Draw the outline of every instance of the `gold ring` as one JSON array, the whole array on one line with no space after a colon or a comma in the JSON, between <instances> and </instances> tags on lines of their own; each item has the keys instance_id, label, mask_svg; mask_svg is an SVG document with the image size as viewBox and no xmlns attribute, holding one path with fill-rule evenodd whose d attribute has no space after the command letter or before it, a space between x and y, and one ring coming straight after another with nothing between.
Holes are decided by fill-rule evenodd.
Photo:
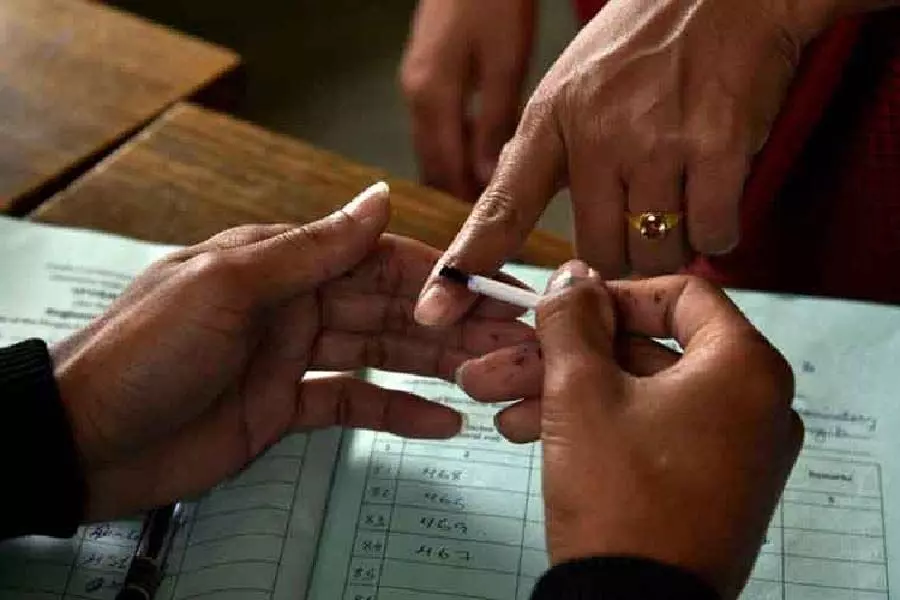
<instances>
[{"instance_id":1,"label":"gold ring","mask_svg":"<svg viewBox=\"0 0 900 600\"><path fill-rule=\"evenodd\" d=\"M654 212L645 212L637 214L627 214L627 220L636 231L644 238L650 240L664 240L668 235L680 222L682 217L682 213Z\"/></svg>"}]
</instances>

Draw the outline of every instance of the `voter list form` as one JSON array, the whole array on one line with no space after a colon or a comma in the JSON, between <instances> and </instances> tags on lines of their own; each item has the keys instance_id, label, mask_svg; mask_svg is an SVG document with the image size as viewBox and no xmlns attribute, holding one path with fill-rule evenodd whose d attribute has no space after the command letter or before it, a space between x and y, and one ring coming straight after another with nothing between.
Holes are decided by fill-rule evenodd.
<instances>
[{"instance_id":1,"label":"voter list form","mask_svg":"<svg viewBox=\"0 0 900 600\"><path fill-rule=\"evenodd\" d=\"M346 435L308 599L312 600L525 600L548 564L545 550L540 445L516 446L504 441L492 427L493 407L476 405L450 384L378 372L372 379L385 386L409 390L450 404L469 414L467 429L456 439L440 442L405 441L389 434L360 432ZM775 513L761 554L742 599L884 600L891 597L891 584L900 585L897 563L900 540L897 503L900 462L900 397L897 392L900 377L900 309L738 292L733 298L786 356L797 373L796 407L807 427L805 447ZM513 273L539 287L547 274L536 269L512 268Z\"/></svg>"}]
</instances>

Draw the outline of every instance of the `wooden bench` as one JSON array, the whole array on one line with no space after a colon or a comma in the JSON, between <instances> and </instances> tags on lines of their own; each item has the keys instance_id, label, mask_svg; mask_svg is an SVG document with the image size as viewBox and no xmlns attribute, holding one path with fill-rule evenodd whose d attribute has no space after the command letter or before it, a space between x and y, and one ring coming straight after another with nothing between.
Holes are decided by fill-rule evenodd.
<instances>
[{"instance_id":1,"label":"wooden bench","mask_svg":"<svg viewBox=\"0 0 900 600\"><path fill-rule=\"evenodd\" d=\"M189 97L236 66L239 61L235 53L100 4L81 0L1 0L0 5L0 189L0 213L23 214L121 142L179 100Z\"/></svg>"},{"instance_id":2,"label":"wooden bench","mask_svg":"<svg viewBox=\"0 0 900 600\"><path fill-rule=\"evenodd\" d=\"M391 184L393 213L390 230L445 249L467 216L470 206L444 194L407 181L393 179L385 173L350 161L296 140L192 104L179 104L66 189L38 208L31 217L45 222L102 230L147 240L178 244L194 244L226 228L241 224L275 222L308 222L334 211L370 183L384 178ZM519 257L526 262L555 267L571 256L569 242L544 232L535 232Z\"/></svg>"}]
</instances>

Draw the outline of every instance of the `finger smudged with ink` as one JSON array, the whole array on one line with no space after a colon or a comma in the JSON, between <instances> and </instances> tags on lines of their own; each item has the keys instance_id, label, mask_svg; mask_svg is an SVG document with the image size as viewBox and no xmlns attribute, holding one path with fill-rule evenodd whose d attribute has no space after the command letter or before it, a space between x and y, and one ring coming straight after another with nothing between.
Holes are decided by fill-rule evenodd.
<instances>
[{"instance_id":1,"label":"finger smudged with ink","mask_svg":"<svg viewBox=\"0 0 900 600\"><path fill-rule=\"evenodd\" d=\"M513 400L529 395L539 395L543 381L543 358L538 342L527 342L519 345L502 349L479 358L468 361L457 371L456 378L457 384L468 394L479 401L490 402Z\"/></svg>"}]
</instances>

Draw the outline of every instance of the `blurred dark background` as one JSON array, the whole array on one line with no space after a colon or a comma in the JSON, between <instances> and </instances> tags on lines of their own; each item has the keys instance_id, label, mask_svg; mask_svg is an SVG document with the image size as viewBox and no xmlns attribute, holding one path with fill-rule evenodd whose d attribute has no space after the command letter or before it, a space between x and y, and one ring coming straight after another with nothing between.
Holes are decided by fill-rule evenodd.
<instances>
[{"instance_id":1,"label":"blurred dark background","mask_svg":"<svg viewBox=\"0 0 900 600\"><path fill-rule=\"evenodd\" d=\"M415 178L416 169L403 102L396 84L396 74L416 0L106 0L109 4L236 50L244 59L241 96L234 101L230 110L241 117L408 178ZM541 0L538 43L532 67L532 85L549 66L575 33L575 23L568 0ZM546 216L544 225L560 232L568 230L567 212L560 207Z\"/></svg>"}]
</instances>

